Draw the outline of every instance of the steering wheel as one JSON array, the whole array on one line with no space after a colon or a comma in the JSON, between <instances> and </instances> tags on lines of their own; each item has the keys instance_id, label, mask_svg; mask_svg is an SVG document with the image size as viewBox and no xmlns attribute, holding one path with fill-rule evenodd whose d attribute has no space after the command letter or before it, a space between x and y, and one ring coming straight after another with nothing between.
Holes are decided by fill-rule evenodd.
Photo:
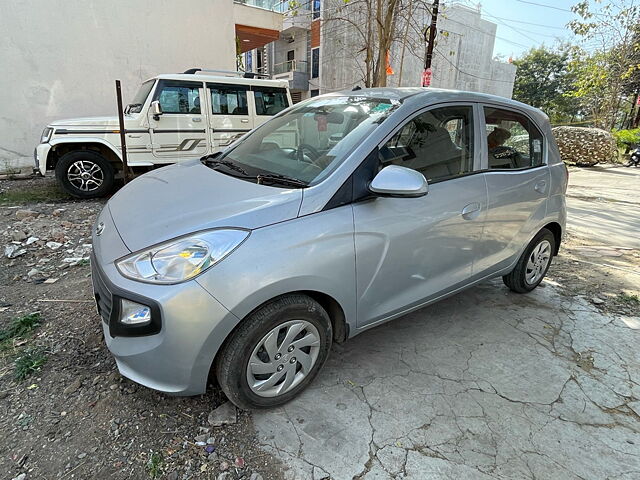
<instances>
[{"instance_id":1,"label":"steering wheel","mask_svg":"<svg viewBox=\"0 0 640 480\"><path fill-rule=\"evenodd\" d=\"M297 148L295 152L296 157L299 162L303 162L312 164L316 165L316 161L321 155L319 151L313 147L307 144L301 143ZM309 155L309 159L305 158L304 151L306 150Z\"/></svg>"}]
</instances>

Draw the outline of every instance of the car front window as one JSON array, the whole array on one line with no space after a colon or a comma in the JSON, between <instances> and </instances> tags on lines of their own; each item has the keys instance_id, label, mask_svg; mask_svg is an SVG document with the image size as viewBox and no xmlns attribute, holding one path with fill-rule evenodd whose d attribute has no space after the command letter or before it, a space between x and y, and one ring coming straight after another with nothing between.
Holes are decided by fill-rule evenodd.
<instances>
[{"instance_id":1,"label":"car front window","mask_svg":"<svg viewBox=\"0 0 640 480\"><path fill-rule=\"evenodd\" d=\"M308 184L317 184L338 167L355 148L385 119L400 105L387 99L378 99L359 96L339 96L337 97L321 97L299 104L282 115L275 117L258 129L250 133L236 146L219 158L233 163L252 176L259 175L280 175L300 180Z\"/></svg>"}]
</instances>

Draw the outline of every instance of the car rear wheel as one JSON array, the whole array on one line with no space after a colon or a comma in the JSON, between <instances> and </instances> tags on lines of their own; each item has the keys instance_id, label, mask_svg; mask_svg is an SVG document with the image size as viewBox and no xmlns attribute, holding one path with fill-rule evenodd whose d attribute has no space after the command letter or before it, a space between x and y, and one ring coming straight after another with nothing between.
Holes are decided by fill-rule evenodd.
<instances>
[{"instance_id":1,"label":"car rear wheel","mask_svg":"<svg viewBox=\"0 0 640 480\"><path fill-rule=\"evenodd\" d=\"M521 256L512 272L502 277L505 285L515 292L520 293L526 293L536 288L543 279L547 272L552 260L553 255L555 251L555 238L552 232L545 228L540 231L529 244Z\"/></svg>"},{"instance_id":2,"label":"car rear wheel","mask_svg":"<svg viewBox=\"0 0 640 480\"><path fill-rule=\"evenodd\" d=\"M260 308L245 319L221 349L215 367L218 383L229 399L240 408L247 409L271 408L288 402L308 386L318 373L328 356L332 341L332 327L328 314L316 301L304 295L295 294L280 297Z\"/></svg>"},{"instance_id":3,"label":"car rear wheel","mask_svg":"<svg viewBox=\"0 0 640 480\"><path fill-rule=\"evenodd\" d=\"M63 189L73 196L79 198L95 198L105 196L113 190L115 171L113 165L99 153L91 150L77 150L66 153L57 162L55 171L57 180Z\"/></svg>"}]
</instances>

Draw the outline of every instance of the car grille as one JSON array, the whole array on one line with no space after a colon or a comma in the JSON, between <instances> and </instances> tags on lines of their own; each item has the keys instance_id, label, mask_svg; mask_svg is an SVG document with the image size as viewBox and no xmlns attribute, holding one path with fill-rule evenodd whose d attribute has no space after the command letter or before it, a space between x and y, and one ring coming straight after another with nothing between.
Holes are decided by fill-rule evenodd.
<instances>
[{"instance_id":1,"label":"car grille","mask_svg":"<svg viewBox=\"0 0 640 480\"><path fill-rule=\"evenodd\" d=\"M103 278L94 256L92 254L91 261L91 267L93 287L98 312L104 322L108 324L110 319L113 303L113 299L112 294Z\"/></svg>"}]
</instances>

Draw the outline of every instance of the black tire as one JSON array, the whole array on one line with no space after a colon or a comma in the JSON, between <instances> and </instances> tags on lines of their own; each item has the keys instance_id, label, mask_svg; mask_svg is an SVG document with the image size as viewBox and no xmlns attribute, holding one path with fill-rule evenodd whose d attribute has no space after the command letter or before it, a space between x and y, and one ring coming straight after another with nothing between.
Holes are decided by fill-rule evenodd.
<instances>
[{"instance_id":1,"label":"black tire","mask_svg":"<svg viewBox=\"0 0 640 480\"><path fill-rule=\"evenodd\" d=\"M113 189L114 184L115 170L112 164L98 152L90 150L76 150L64 154L59 160L56 165L55 172L57 180L62 189L77 198L85 199L102 197L110 193ZM82 165L91 168L95 165L97 169L91 173L96 178L85 181L87 188L86 190L77 185L84 180L78 179L75 183L70 180L69 175L78 174L79 172L76 166L79 162L83 162ZM95 179L102 180L98 186Z\"/></svg>"},{"instance_id":2,"label":"black tire","mask_svg":"<svg viewBox=\"0 0 640 480\"><path fill-rule=\"evenodd\" d=\"M214 367L218 383L231 402L243 409L262 409L275 407L290 401L311 383L328 357L332 342L332 328L330 319L326 311L315 301L306 295L292 294L277 298L250 314L226 341L219 353ZM268 333L277 327L291 320L302 320L310 323L316 328L320 338L317 358L311 369L301 382L285 393L272 397L264 397L252 392L247 379L248 364L254 350Z\"/></svg>"},{"instance_id":3,"label":"black tire","mask_svg":"<svg viewBox=\"0 0 640 480\"><path fill-rule=\"evenodd\" d=\"M502 277L504 284L511 290L517 293L527 293L535 289L544 278L552 262L553 256L556 250L555 238L552 232L544 227L533 239L529 244L519 259L514 269L508 274ZM527 264L535 248L544 241L549 242L550 248L550 254L548 262L543 271L541 276L531 283L526 279L527 269Z\"/></svg>"}]
</instances>

